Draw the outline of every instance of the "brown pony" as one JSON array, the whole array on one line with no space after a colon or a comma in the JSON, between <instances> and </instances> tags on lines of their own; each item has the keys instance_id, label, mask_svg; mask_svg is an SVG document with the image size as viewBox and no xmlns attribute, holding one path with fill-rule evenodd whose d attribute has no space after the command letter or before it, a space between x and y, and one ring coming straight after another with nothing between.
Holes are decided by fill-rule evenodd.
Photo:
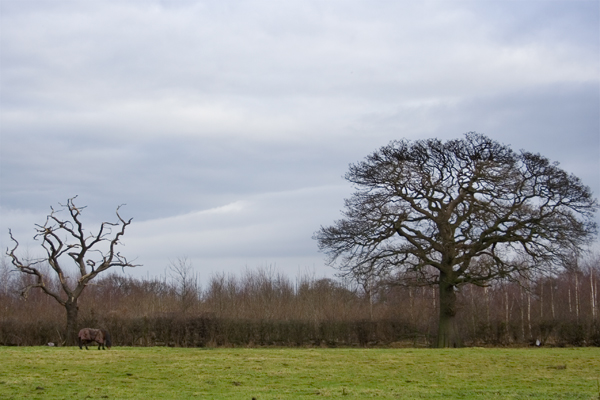
<instances>
[{"instance_id":1,"label":"brown pony","mask_svg":"<svg viewBox=\"0 0 600 400\"><path fill-rule=\"evenodd\" d=\"M78 338L79 346L81 350L83 345L85 346L86 350L89 350L87 346L88 343L95 342L98 344L98 350L102 349L104 350L106 344L106 348L110 349L112 344L110 335L107 330L101 329L84 328L79 331Z\"/></svg>"}]
</instances>

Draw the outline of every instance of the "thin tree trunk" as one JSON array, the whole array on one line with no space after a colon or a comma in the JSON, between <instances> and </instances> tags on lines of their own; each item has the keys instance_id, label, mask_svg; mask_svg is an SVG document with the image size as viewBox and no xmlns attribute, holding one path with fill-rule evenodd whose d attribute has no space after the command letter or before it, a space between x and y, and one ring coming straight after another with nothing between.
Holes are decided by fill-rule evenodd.
<instances>
[{"instance_id":1,"label":"thin tree trunk","mask_svg":"<svg viewBox=\"0 0 600 400\"><path fill-rule=\"evenodd\" d=\"M475 339L476 336L477 328L476 319L476 313L477 315L476 308L474 292L474 288L471 284L470 290L471 306L472 326L472 334Z\"/></svg>"},{"instance_id":2,"label":"thin tree trunk","mask_svg":"<svg viewBox=\"0 0 600 400\"><path fill-rule=\"evenodd\" d=\"M592 316L592 320L595 321L596 319L596 311L595 292L594 277L593 272L593 268L590 268L590 290L591 288L590 296L591 302Z\"/></svg>"},{"instance_id":3,"label":"thin tree trunk","mask_svg":"<svg viewBox=\"0 0 600 400\"><path fill-rule=\"evenodd\" d=\"M554 281L552 281L551 288L551 303L552 319L553 321L556 320L555 308L554 301Z\"/></svg>"},{"instance_id":4,"label":"thin tree trunk","mask_svg":"<svg viewBox=\"0 0 600 400\"><path fill-rule=\"evenodd\" d=\"M568 298L569 314L572 314L572 305L571 292L571 288L570 281L569 279L568 292Z\"/></svg>"},{"instance_id":5,"label":"thin tree trunk","mask_svg":"<svg viewBox=\"0 0 600 400\"><path fill-rule=\"evenodd\" d=\"M506 331L505 329L506 339L508 341L510 341L510 316L511 318L510 312L509 291L509 286L505 284L504 290L505 300L505 325Z\"/></svg>"},{"instance_id":6,"label":"thin tree trunk","mask_svg":"<svg viewBox=\"0 0 600 400\"><path fill-rule=\"evenodd\" d=\"M410 312L409 316L411 324L412 323L414 323L414 299L412 287L409 287L409 300Z\"/></svg>"},{"instance_id":7,"label":"thin tree trunk","mask_svg":"<svg viewBox=\"0 0 600 400\"><path fill-rule=\"evenodd\" d=\"M544 317L544 284L542 279L540 289L541 290L540 295L540 321L543 321Z\"/></svg>"},{"instance_id":8,"label":"thin tree trunk","mask_svg":"<svg viewBox=\"0 0 600 400\"><path fill-rule=\"evenodd\" d=\"M531 316L531 293L529 290L527 294L528 308L527 316L528 322L528 326L529 336L532 337L532 333Z\"/></svg>"},{"instance_id":9,"label":"thin tree trunk","mask_svg":"<svg viewBox=\"0 0 600 400\"><path fill-rule=\"evenodd\" d=\"M368 297L369 305L370 321L373 321L374 317L373 316L373 277L369 276L367 284L368 286Z\"/></svg>"},{"instance_id":10,"label":"thin tree trunk","mask_svg":"<svg viewBox=\"0 0 600 400\"><path fill-rule=\"evenodd\" d=\"M576 317L577 323L579 323L580 303L579 294L579 290L578 275L576 272L575 277L575 305Z\"/></svg>"},{"instance_id":11,"label":"thin tree trunk","mask_svg":"<svg viewBox=\"0 0 600 400\"><path fill-rule=\"evenodd\" d=\"M507 329L508 331L508 327L510 322L510 316L509 301L509 297L508 288L509 287L505 286L505 321Z\"/></svg>"},{"instance_id":12,"label":"thin tree trunk","mask_svg":"<svg viewBox=\"0 0 600 400\"><path fill-rule=\"evenodd\" d=\"M484 289L485 296L486 302L486 325L489 329L490 325L490 307L489 292L489 288L486 286Z\"/></svg>"},{"instance_id":13,"label":"thin tree trunk","mask_svg":"<svg viewBox=\"0 0 600 400\"><path fill-rule=\"evenodd\" d=\"M521 326L522 340L524 341L526 337L525 329L525 325L524 310L525 309L524 304L524 290L522 286L520 291L521 303L521 308L520 306L521 314Z\"/></svg>"}]
</instances>

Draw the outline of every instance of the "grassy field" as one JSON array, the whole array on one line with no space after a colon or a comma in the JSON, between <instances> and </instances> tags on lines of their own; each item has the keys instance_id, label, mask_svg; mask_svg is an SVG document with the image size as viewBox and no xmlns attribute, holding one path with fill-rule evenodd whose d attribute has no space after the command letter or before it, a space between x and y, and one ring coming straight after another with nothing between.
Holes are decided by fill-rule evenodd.
<instances>
[{"instance_id":1,"label":"grassy field","mask_svg":"<svg viewBox=\"0 0 600 400\"><path fill-rule=\"evenodd\" d=\"M600 348L548 349L485 349L475 348L442 350L422 349L231 349L133 348L114 347L106 351L42 347L0 347L0 399L186 399L190 398L213 399L306 399L331 398L440 399L600 399Z\"/></svg>"}]
</instances>

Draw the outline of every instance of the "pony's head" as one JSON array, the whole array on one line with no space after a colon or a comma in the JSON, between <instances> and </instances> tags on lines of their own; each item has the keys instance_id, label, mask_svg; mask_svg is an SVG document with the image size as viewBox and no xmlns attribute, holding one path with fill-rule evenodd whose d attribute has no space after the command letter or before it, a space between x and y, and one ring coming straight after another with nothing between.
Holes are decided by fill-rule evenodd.
<instances>
[{"instance_id":1,"label":"pony's head","mask_svg":"<svg viewBox=\"0 0 600 400\"><path fill-rule=\"evenodd\" d=\"M106 348L110 349L112 345L112 342L111 337L108 331L104 330L102 330L102 333L104 337L104 343L106 347Z\"/></svg>"}]
</instances>

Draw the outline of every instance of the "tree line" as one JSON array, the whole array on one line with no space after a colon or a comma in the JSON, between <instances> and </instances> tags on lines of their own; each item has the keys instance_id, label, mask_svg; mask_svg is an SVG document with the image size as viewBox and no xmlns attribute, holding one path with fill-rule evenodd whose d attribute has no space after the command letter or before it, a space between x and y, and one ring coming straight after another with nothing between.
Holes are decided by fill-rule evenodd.
<instances>
[{"instance_id":1,"label":"tree line","mask_svg":"<svg viewBox=\"0 0 600 400\"><path fill-rule=\"evenodd\" d=\"M216 274L201 286L197 273L187 259L179 259L162 277L140 278L114 273L96 279L81 296L79 302L79 326L103 327L111 331L115 345L142 346L173 346L196 347L236 346L432 346L436 343L439 301L439 292L431 287L402 286L383 281L362 285L355 282L306 275L292 279L271 268L249 270L240 275ZM535 345L558 346L600 346L600 255L575 261L557 275L533 277L527 281L515 279L495 282L488 287L464 286L457 294L457 306L460 310L457 321L463 344L469 346L520 346ZM33 291L24 299L19 292L33 277L17 273L3 260L0 272L0 345L40 345L63 342L65 337L64 308L41 291ZM50 280L49 285L61 285L57 280Z\"/></svg>"}]
</instances>

